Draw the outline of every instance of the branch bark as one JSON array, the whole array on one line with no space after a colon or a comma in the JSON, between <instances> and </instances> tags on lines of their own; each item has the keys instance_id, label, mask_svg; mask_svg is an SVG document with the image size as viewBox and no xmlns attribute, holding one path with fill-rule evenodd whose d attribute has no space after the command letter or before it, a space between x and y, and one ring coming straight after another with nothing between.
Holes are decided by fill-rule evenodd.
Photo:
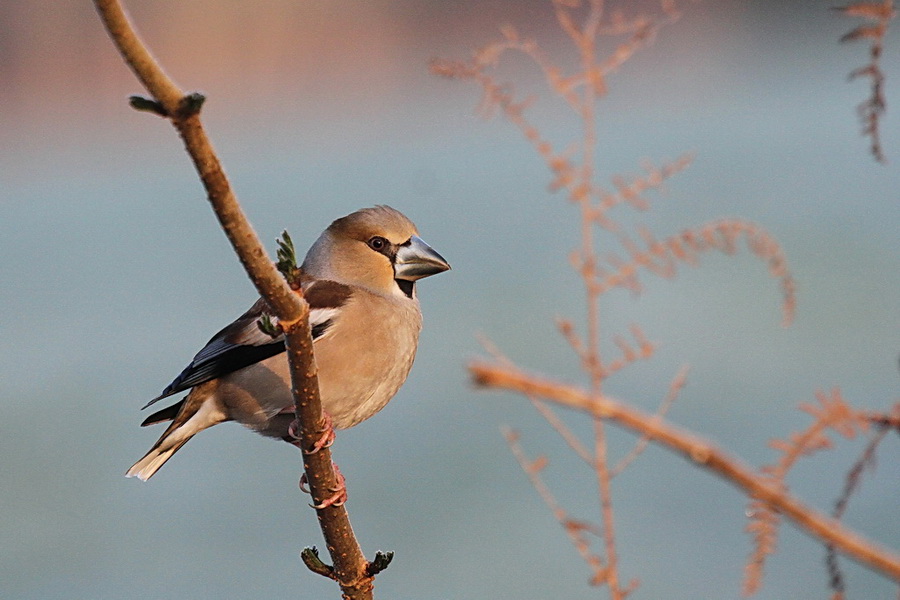
<instances>
[{"instance_id":1,"label":"branch bark","mask_svg":"<svg viewBox=\"0 0 900 600\"><path fill-rule=\"evenodd\" d=\"M764 502L789 519L811 536L825 542L855 561L896 581L900 581L900 556L846 528L842 523L804 504L780 487L773 485L746 464L726 454L704 439L666 423L656 416L648 414L604 395L593 395L583 390L530 375L510 366L483 362L473 362L468 368L476 384L491 388L504 389L547 400L588 413L598 418L612 421L682 455L696 464L713 472L740 489L751 497Z\"/></svg>"},{"instance_id":2,"label":"branch bark","mask_svg":"<svg viewBox=\"0 0 900 600\"><path fill-rule=\"evenodd\" d=\"M110 36L127 64L159 106L158 112L170 120L180 135L201 179L214 212L252 282L279 321L285 333L288 358L291 366L292 388L303 448L311 448L320 437L324 425L308 318L310 309L302 296L291 289L276 268L242 210L200 120L199 111L204 98L197 94L186 95L166 74L137 35L118 0L94 0L95 6ZM318 519L334 566L325 573L339 584L344 597L350 599L372 599L373 593L374 570L365 558L353 532L346 508L332 505L317 510ZM304 468L314 502L317 506L331 496L338 483L328 447L304 456Z\"/></svg>"}]
</instances>

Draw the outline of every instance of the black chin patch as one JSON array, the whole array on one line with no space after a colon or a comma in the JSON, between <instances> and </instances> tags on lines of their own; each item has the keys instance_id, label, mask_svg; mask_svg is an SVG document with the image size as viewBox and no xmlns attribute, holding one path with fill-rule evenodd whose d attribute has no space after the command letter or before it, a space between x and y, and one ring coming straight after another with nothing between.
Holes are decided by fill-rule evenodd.
<instances>
[{"instance_id":1,"label":"black chin patch","mask_svg":"<svg viewBox=\"0 0 900 600\"><path fill-rule=\"evenodd\" d=\"M402 279L395 279L395 281L403 293L409 298L413 298L415 283L416 282Z\"/></svg>"}]
</instances>

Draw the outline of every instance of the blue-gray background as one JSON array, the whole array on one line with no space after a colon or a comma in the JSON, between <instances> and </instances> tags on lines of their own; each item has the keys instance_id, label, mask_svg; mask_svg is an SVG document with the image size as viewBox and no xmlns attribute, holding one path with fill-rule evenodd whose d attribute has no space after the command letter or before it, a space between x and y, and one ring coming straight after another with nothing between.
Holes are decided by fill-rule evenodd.
<instances>
[{"instance_id":1,"label":"blue-gray background","mask_svg":"<svg viewBox=\"0 0 900 600\"><path fill-rule=\"evenodd\" d=\"M510 123L476 117L477 88L428 75L426 64L434 56L465 58L507 22L539 38L563 64L571 57L544 1L170 2L130 2L141 31L177 81L209 95L204 119L250 218L269 245L284 227L304 249L333 218L378 202L404 210L455 269L419 286L426 323L414 372L392 404L376 418L339 436L334 453L349 481L351 515L365 551L393 549L396 563L377 580L380 598L589 598L588 572L512 458L497 429L504 423L520 429L528 452L549 455L548 481L575 518L596 519L593 477L521 398L472 390L464 363L481 352L477 336L483 333L523 367L576 383L584 381L552 322L557 315L583 322L582 292L565 256L577 243L577 215L562 196L547 194L548 172ZM178 139L165 121L127 109L126 96L141 91L116 54L87 1L0 4L0 349L0 597L14 599L336 597L335 585L305 571L297 557L302 546L322 543L314 516L296 487L300 464L295 450L227 424L198 436L147 485L122 476L154 441L160 430L139 429L140 406L170 381L213 332L245 309L255 295L213 218ZM889 165L873 162L853 111L868 87L845 76L866 61L866 46L840 46L836 40L855 23L830 12L828 2L734 2L687 3L685 16L611 80L611 94L601 103L599 169L603 176L637 172L644 157L658 163L693 150L697 160L640 219L661 236L721 216L740 216L764 224L782 243L798 282L798 315L793 328L781 329L778 288L755 257L707 255L700 269L682 269L676 281L647 280L643 296L609 293L602 313L606 332L624 332L635 321L661 346L654 359L612 378L606 391L652 410L681 364L693 369L671 420L711 438L756 465L776 457L765 443L809 423L795 406L836 385L856 405L884 410L897 398L900 337L900 143L896 117L900 94L896 33L889 35L885 62L889 111L882 128ZM737 598L750 541L744 532L746 501L728 485L656 448L615 482L621 575L642 579L636 598ZM889 545L900 547L898 444L890 438L846 517L851 525ZM786 525L758 598L826 598L821 547ZM789 483L797 494L827 511L862 443L858 440L800 464ZM560 102L545 93L534 109L534 120L560 144L578 135ZM894 587L848 564L851 598L894 598ZM524 59L514 58L503 71L532 93L541 83ZM614 451L627 452L632 438L616 433ZM589 434L586 418L568 416L577 432Z\"/></svg>"}]
</instances>

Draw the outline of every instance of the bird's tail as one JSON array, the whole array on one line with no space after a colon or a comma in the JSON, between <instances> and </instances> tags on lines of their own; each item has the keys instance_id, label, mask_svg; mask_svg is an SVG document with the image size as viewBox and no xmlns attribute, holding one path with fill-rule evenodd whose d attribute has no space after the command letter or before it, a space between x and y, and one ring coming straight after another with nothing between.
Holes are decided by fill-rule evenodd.
<instances>
[{"instance_id":1,"label":"bird's tail","mask_svg":"<svg viewBox=\"0 0 900 600\"><path fill-rule=\"evenodd\" d=\"M166 439L162 440L126 472L126 477L136 477L142 481L146 481L179 449L188 441L192 435L185 437L174 444L168 444Z\"/></svg>"},{"instance_id":2,"label":"bird's tail","mask_svg":"<svg viewBox=\"0 0 900 600\"><path fill-rule=\"evenodd\" d=\"M172 423L149 452L131 467L126 473L126 477L136 477L145 482L158 471L165 462L197 433L216 424L228 419L215 405L213 399L206 399L197 407L190 402L186 403ZM193 408L194 413L190 415L186 414Z\"/></svg>"}]
</instances>

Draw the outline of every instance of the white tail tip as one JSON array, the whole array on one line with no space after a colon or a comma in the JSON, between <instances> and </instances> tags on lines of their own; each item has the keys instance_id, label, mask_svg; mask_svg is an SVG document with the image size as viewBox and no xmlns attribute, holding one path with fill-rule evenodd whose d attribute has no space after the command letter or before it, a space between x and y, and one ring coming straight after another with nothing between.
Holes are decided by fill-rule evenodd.
<instances>
[{"instance_id":1,"label":"white tail tip","mask_svg":"<svg viewBox=\"0 0 900 600\"><path fill-rule=\"evenodd\" d=\"M177 448L174 448L161 452L157 449L152 450L129 469L126 473L127 478L136 477L142 481L146 481L155 474L160 467L169 459Z\"/></svg>"}]
</instances>

